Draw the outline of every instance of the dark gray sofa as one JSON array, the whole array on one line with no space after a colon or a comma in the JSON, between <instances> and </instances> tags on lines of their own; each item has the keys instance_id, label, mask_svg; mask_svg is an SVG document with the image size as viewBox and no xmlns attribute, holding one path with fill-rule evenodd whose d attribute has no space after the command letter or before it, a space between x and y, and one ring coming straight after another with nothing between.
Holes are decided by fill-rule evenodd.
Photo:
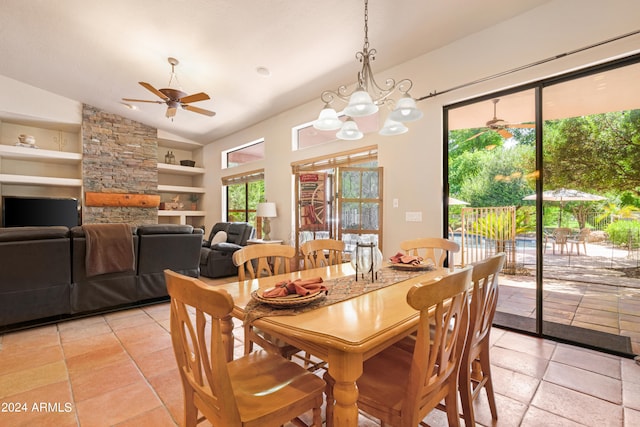
<instances>
[{"instance_id":1,"label":"dark gray sofa","mask_svg":"<svg viewBox=\"0 0 640 427\"><path fill-rule=\"evenodd\" d=\"M70 313L71 253L68 227L19 227L17 228L0 228L0 326Z\"/></svg>"},{"instance_id":2,"label":"dark gray sofa","mask_svg":"<svg viewBox=\"0 0 640 427\"><path fill-rule=\"evenodd\" d=\"M214 225L211 231L208 238L203 244L200 250L200 275L212 278L225 277L237 275L237 267L233 264L232 255L236 251L247 244L247 240L252 238L254 233L253 226L245 222L219 222ZM224 231L228 234L226 242L211 245L211 241L219 231Z\"/></svg>"},{"instance_id":3,"label":"dark gray sofa","mask_svg":"<svg viewBox=\"0 0 640 427\"><path fill-rule=\"evenodd\" d=\"M163 272L165 267L193 277L199 276L199 256L202 245L203 230L189 225L163 224L131 227L134 248L135 266L133 271L127 271L87 276L86 269L86 238L82 227L30 227L0 228L0 332L97 312L111 310L168 299Z\"/></svg>"}]
</instances>

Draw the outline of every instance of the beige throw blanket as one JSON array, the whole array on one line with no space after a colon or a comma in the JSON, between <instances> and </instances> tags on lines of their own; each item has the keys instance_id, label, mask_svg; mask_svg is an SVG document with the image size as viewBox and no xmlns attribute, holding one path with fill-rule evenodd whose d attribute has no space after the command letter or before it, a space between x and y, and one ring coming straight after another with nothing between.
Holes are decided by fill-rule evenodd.
<instances>
[{"instance_id":1,"label":"beige throw blanket","mask_svg":"<svg viewBox=\"0 0 640 427\"><path fill-rule=\"evenodd\" d=\"M131 227L127 224L87 224L82 226L86 237L86 252L85 257L86 269L86 273L88 277L109 273L135 271L135 261L132 232Z\"/></svg>"}]
</instances>

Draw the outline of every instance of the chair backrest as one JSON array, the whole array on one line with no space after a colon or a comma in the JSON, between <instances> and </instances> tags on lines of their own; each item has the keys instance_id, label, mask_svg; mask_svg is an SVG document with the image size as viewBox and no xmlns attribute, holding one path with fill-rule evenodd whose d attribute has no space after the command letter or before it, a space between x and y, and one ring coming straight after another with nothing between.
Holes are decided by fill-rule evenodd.
<instances>
[{"instance_id":1,"label":"chair backrest","mask_svg":"<svg viewBox=\"0 0 640 427\"><path fill-rule=\"evenodd\" d=\"M472 273L473 291L471 299L469 329L465 352L467 351L471 354L475 353L476 348L483 340L487 339L491 328L497 305L499 284L498 278L504 264L506 256L505 253L499 253L474 264Z\"/></svg>"},{"instance_id":2,"label":"chair backrest","mask_svg":"<svg viewBox=\"0 0 640 427\"><path fill-rule=\"evenodd\" d=\"M342 255L344 251L345 247L344 241L329 239L320 239L318 240L311 240L304 243L300 247L304 260L304 268L307 269L332 265L341 264L343 261Z\"/></svg>"},{"instance_id":3,"label":"chair backrest","mask_svg":"<svg viewBox=\"0 0 640 427\"><path fill-rule=\"evenodd\" d=\"M460 248L459 244L451 240L435 237L428 237L409 240L401 242L400 247L408 255L420 256L427 262L431 262L437 267L443 267L446 260L448 259L449 270L453 271L454 267L454 253L459 252Z\"/></svg>"},{"instance_id":4,"label":"chair backrest","mask_svg":"<svg viewBox=\"0 0 640 427\"><path fill-rule=\"evenodd\" d=\"M280 274L281 268L285 274L291 271L290 265L291 259L295 258L295 248L287 245L273 244L257 244L245 246L233 253L233 262L238 268L238 279L241 281L246 280L247 276L251 279L258 278L264 276L271 276L275 274Z\"/></svg>"},{"instance_id":5,"label":"chair backrest","mask_svg":"<svg viewBox=\"0 0 640 427\"><path fill-rule=\"evenodd\" d=\"M468 267L443 277L427 282L415 285L407 293L407 303L420 312L420 317L407 390L402 408L403 418L410 418L402 425L417 425L427 413L438 404L443 397L442 391L452 387L457 391L457 377L467 332L469 319L468 304L468 294L471 283L472 268Z\"/></svg>"},{"instance_id":6,"label":"chair backrest","mask_svg":"<svg viewBox=\"0 0 640 427\"><path fill-rule=\"evenodd\" d=\"M590 236L591 230L590 228L582 228L576 237L576 241L577 240L580 242L586 242Z\"/></svg>"},{"instance_id":7,"label":"chair backrest","mask_svg":"<svg viewBox=\"0 0 640 427\"><path fill-rule=\"evenodd\" d=\"M241 425L241 420L227 367L227 360L222 338L221 319L229 316L234 306L233 298L225 291L209 287L196 278L187 277L169 270L164 271L168 292L171 298L171 336L175 355L184 389L185 399L191 399L213 425ZM187 414L187 418L195 418L197 414Z\"/></svg>"},{"instance_id":8,"label":"chair backrest","mask_svg":"<svg viewBox=\"0 0 640 427\"><path fill-rule=\"evenodd\" d=\"M572 231L568 228L561 227L563 228L556 228L553 232L552 234L557 244L565 244L568 238Z\"/></svg>"}]
</instances>

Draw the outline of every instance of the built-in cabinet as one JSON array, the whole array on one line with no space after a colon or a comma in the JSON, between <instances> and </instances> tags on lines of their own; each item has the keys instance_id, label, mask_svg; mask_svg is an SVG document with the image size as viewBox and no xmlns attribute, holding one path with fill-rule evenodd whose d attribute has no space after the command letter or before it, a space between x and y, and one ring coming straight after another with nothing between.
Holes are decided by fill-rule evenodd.
<instances>
[{"instance_id":1,"label":"built-in cabinet","mask_svg":"<svg viewBox=\"0 0 640 427\"><path fill-rule=\"evenodd\" d=\"M0 192L3 196L60 197L71 197L80 199L82 194L82 154L80 132L80 124L69 124L41 123L34 121L16 121L0 120ZM34 146L20 146L18 136L22 134L34 136L35 140Z\"/></svg>"},{"instance_id":2,"label":"built-in cabinet","mask_svg":"<svg viewBox=\"0 0 640 427\"><path fill-rule=\"evenodd\" d=\"M203 227L205 222L205 212L201 210L203 197L205 192L203 181L205 170L202 166L202 145L189 141L164 138L159 133L158 146L158 190L161 196L161 208L158 212L159 218L158 223L173 223L188 224L199 227ZM195 162L195 166L180 166L180 160L190 160ZM173 156L174 164L166 163L166 156L170 151Z\"/></svg>"},{"instance_id":3,"label":"built-in cabinet","mask_svg":"<svg viewBox=\"0 0 640 427\"><path fill-rule=\"evenodd\" d=\"M62 124L0 119L0 196L50 197L75 198L82 201L83 188L82 169L82 144L80 124ZM202 163L202 145L197 143L177 138L172 135L167 136L158 131L158 191L161 196L161 207L158 211L158 222L188 224L199 227L205 226L205 212L201 209L204 192L203 179L205 170ZM18 136L22 134L35 137L35 147L20 146ZM165 163L165 155L169 150L174 154L175 164ZM191 160L195 162L194 167L180 165L180 160Z\"/></svg>"}]
</instances>

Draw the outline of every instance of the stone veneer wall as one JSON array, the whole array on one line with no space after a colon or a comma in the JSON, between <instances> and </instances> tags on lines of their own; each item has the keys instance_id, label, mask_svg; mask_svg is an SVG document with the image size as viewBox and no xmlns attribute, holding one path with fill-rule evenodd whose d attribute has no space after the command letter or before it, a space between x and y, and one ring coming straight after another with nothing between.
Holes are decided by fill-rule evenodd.
<instances>
[{"instance_id":1,"label":"stone veneer wall","mask_svg":"<svg viewBox=\"0 0 640 427\"><path fill-rule=\"evenodd\" d=\"M156 129L117 115L105 112L85 104L83 108L82 133L83 157L82 164L83 192L123 193L153 195L158 195L157 151L158 147ZM158 223L157 208L122 207L91 207L83 206L82 215L82 223L128 223L137 225Z\"/></svg>"}]
</instances>

